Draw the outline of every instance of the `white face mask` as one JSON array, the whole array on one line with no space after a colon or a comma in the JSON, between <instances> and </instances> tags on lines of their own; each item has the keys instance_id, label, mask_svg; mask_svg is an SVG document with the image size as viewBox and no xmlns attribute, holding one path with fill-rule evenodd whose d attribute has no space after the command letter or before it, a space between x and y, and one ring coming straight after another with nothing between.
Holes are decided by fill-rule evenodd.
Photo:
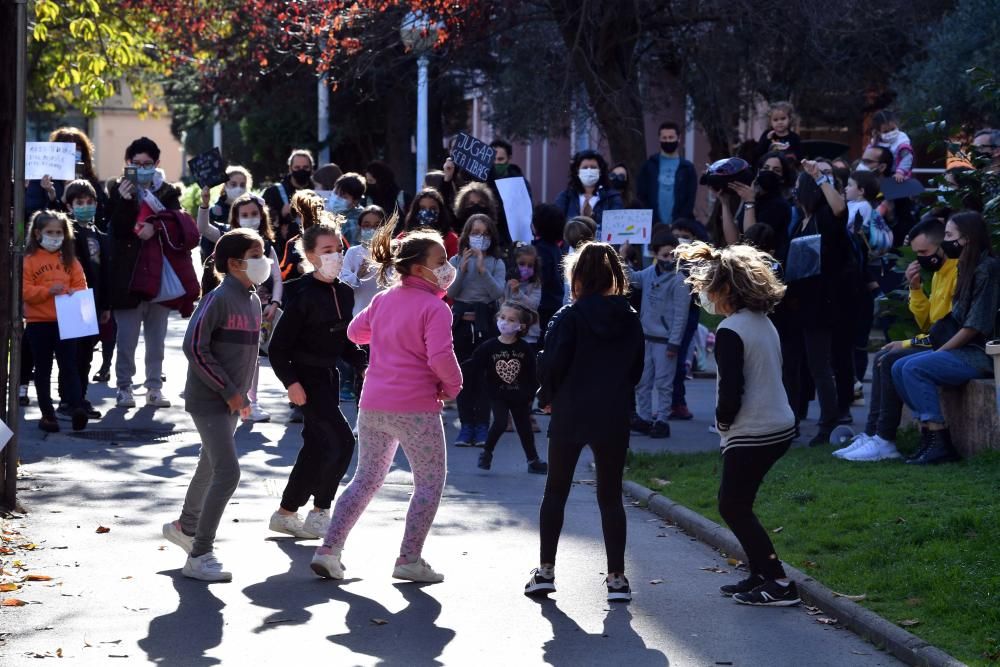
<instances>
[{"instance_id":1,"label":"white face mask","mask_svg":"<svg viewBox=\"0 0 1000 667\"><path fill-rule=\"evenodd\" d=\"M225 193L228 201L231 203L246 192L246 188L239 186L234 187L225 187Z\"/></svg>"},{"instance_id":2,"label":"white face mask","mask_svg":"<svg viewBox=\"0 0 1000 667\"><path fill-rule=\"evenodd\" d=\"M377 230L373 228L362 228L360 231L359 236L362 243L366 243L370 242L373 238Z\"/></svg>"},{"instance_id":3,"label":"white face mask","mask_svg":"<svg viewBox=\"0 0 1000 667\"><path fill-rule=\"evenodd\" d=\"M334 213L341 213L348 210L350 207L348 201L340 195L334 194L329 197L327 204L327 210Z\"/></svg>"},{"instance_id":4,"label":"white face mask","mask_svg":"<svg viewBox=\"0 0 1000 667\"><path fill-rule=\"evenodd\" d=\"M239 223L241 228L244 228L256 230L260 227L261 217L248 217L246 218L239 218Z\"/></svg>"},{"instance_id":5,"label":"white face mask","mask_svg":"<svg viewBox=\"0 0 1000 667\"><path fill-rule=\"evenodd\" d=\"M432 270L437 280L437 283L440 289L447 290L455 280L457 273L456 269L449 263L447 262Z\"/></svg>"},{"instance_id":6,"label":"white face mask","mask_svg":"<svg viewBox=\"0 0 1000 667\"><path fill-rule=\"evenodd\" d=\"M867 172L871 172L872 170L867 165L862 162L857 165L856 170L858 171Z\"/></svg>"},{"instance_id":7,"label":"white face mask","mask_svg":"<svg viewBox=\"0 0 1000 667\"><path fill-rule=\"evenodd\" d=\"M321 264L317 271L325 279L331 280L338 277L343 267L344 256L338 252L324 254L319 256Z\"/></svg>"},{"instance_id":8,"label":"white face mask","mask_svg":"<svg viewBox=\"0 0 1000 667\"><path fill-rule=\"evenodd\" d=\"M512 322L502 319L498 319L497 322L498 329L500 333L506 336L515 336L521 329L521 324L516 322Z\"/></svg>"},{"instance_id":9,"label":"white face mask","mask_svg":"<svg viewBox=\"0 0 1000 667\"><path fill-rule=\"evenodd\" d=\"M580 168L578 171L578 178L585 187L590 187L596 185L600 178L600 168Z\"/></svg>"},{"instance_id":10,"label":"white face mask","mask_svg":"<svg viewBox=\"0 0 1000 667\"><path fill-rule=\"evenodd\" d=\"M265 282L271 276L271 260L263 257L253 258L243 260L246 264L245 272L248 279L255 285L259 285Z\"/></svg>"},{"instance_id":11,"label":"white face mask","mask_svg":"<svg viewBox=\"0 0 1000 667\"><path fill-rule=\"evenodd\" d=\"M716 304L710 299L707 291L704 290L699 293L699 300L702 308L708 315L715 315L719 314L716 307Z\"/></svg>"},{"instance_id":12,"label":"white face mask","mask_svg":"<svg viewBox=\"0 0 1000 667\"><path fill-rule=\"evenodd\" d=\"M898 138L900 130L896 129L881 135L883 142L891 144Z\"/></svg>"},{"instance_id":13,"label":"white face mask","mask_svg":"<svg viewBox=\"0 0 1000 667\"><path fill-rule=\"evenodd\" d=\"M472 249L481 251L485 251L490 247L491 243L490 238L484 235L471 235L469 238L469 244Z\"/></svg>"},{"instance_id":14,"label":"white face mask","mask_svg":"<svg viewBox=\"0 0 1000 667\"><path fill-rule=\"evenodd\" d=\"M53 236L47 235L41 235L40 244L42 248L48 251L53 252L60 250L64 241L64 235Z\"/></svg>"}]
</instances>

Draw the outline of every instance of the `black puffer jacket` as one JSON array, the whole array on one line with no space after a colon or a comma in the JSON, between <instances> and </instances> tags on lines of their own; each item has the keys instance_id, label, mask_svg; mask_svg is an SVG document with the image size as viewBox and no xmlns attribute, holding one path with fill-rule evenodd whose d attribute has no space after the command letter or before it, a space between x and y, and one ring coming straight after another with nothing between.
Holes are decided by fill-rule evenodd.
<instances>
[{"instance_id":1,"label":"black puffer jacket","mask_svg":"<svg viewBox=\"0 0 1000 667\"><path fill-rule=\"evenodd\" d=\"M644 339L638 314L630 306L626 297L591 295L562 308L554 315L547 328L544 350L538 354L539 392L539 404L553 406L548 436L574 442L628 440L631 411L630 397L642 374L644 354Z\"/></svg>"}]
</instances>

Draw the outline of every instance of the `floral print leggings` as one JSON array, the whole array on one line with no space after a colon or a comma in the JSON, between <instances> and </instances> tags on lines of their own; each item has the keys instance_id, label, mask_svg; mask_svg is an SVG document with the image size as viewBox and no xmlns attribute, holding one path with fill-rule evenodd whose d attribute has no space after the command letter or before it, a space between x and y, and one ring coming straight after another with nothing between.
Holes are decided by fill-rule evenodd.
<instances>
[{"instance_id":1,"label":"floral print leggings","mask_svg":"<svg viewBox=\"0 0 1000 667\"><path fill-rule=\"evenodd\" d=\"M358 414L359 458L356 472L351 482L337 501L324 543L324 547L343 548L349 533L383 483L392 463L398 446L402 447L412 470L414 490L409 504L400 555L412 562L419 557L439 505L446 477L446 447L441 413L401 413L367 410L361 409Z\"/></svg>"}]
</instances>

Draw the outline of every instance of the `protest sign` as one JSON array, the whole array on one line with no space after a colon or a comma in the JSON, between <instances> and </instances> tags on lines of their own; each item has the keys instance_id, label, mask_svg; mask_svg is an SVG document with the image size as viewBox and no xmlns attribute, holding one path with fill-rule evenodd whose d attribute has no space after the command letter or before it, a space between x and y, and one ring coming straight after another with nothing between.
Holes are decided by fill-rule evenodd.
<instances>
[{"instance_id":1,"label":"protest sign","mask_svg":"<svg viewBox=\"0 0 1000 667\"><path fill-rule=\"evenodd\" d=\"M227 182L227 176L225 172L226 165L218 148L214 148L202 153L187 161L192 176L201 187L212 187Z\"/></svg>"},{"instance_id":2,"label":"protest sign","mask_svg":"<svg viewBox=\"0 0 1000 667\"><path fill-rule=\"evenodd\" d=\"M93 289L89 288L69 295L59 295L55 297L57 321L61 340L77 338L97 335L99 330Z\"/></svg>"},{"instance_id":3,"label":"protest sign","mask_svg":"<svg viewBox=\"0 0 1000 667\"><path fill-rule=\"evenodd\" d=\"M898 199L917 196L923 193L925 189L922 183L915 178L911 178L898 183L891 177L884 177L880 179L880 188L883 194L885 200L890 201Z\"/></svg>"},{"instance_id":4,"label":"protest sign","mask_svg":"<svg viewBox=\"0 0 1000 667\"><path fill-rule=\"evenodd\" d=\"M465 133L458 133L450 156L455 164L475 178L481 181L486 181L491 171L496 151L492 147Z\"/></svg>"},{"instance_id":5,"label":"protest sign","mask_svg":"<svg viewBox=\"0 0 1000 667\"><path fill-rule=\"evenodd\" d=\"M602 215L601 228L601 240L613 244L620 244L627 241L632 244L646 244L650 242L652 223L652 209L622 209L605 211Z\"/></svg>"},{"instance_id":6,"label":"protest sign","mask_svg":"<svg viewBox=\"0 0 1000 667\"><path fill-rule=\"evenodd\" d=\"M495 182L503 204L508 230L513 241L530 243L534 237L531 231L532 206L531 199L524 177L512 177L496 180Z\"/></svg>"},{"instance_id":7,"label":"protest sign","mask_svg":"<svg viewBox=\"0 0 1000 667\"><path fill-rule=\"evenodd\" d=\"M40 179L47 175L54 180L70 181L76 178L76 145L71 142L27 142L25 146L25 179L30 180Z\"/></svg>"}]
</instances>

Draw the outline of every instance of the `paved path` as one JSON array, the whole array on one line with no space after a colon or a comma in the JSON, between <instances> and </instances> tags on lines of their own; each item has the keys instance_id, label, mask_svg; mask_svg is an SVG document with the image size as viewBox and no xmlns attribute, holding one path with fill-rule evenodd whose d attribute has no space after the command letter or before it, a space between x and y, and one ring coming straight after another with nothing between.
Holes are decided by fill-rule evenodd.
<instances>
[{"instance_id":1,"label":"paved path","mask_svg":"<svg viewBox=\"0 0 1000 667\"><path fill-rule=\"evenodd\" d=\"M400 583L390 578L411 483L404 459L399 457L390 479L352 535L343 556L349 578L340 584L317 579L307 567L315 543L270 536L266 527L298 448L300 427L285 427L281 393L273 389L262 392L264 405L275 412L274 423L238 430L244 477L221 526L217 552L234 575L233 583L208 585L181 577L182 553L159 536L159 525L176 515L197 455L197 435L182 409L113 411L90 431L107 439L90 440L63 434L42 438L36 426L37 412L29 408L22 453L21 500L31 514L7 523L40 547L18 555L29 571L53 576L55 581L28 583L16 596L39 603L0 612L0 665L38 664L30 655L62 652L63 660L83 664L241 665L299 664L303 659L333 665L634 665L859 666L900 664L849 632L817 623L804 609L758 609L739 606L720 596L716 587L736 577L700 569L713 566L730 569L717 553L637 507L629 507L628 571L636 594L632 605L610 607L603 597L604 554L587 453L583 458L568 507L558 567L559 592L549 602L535 603L520 593L537 556L537 509L545 478L526 474L514 435L504 436L490 474L474 467L478 450L450 449L448 488L424 556L448 578L434 587ZM707 431L713 382L701 379L690 387L696 422L678 425L673 438L665 441L636 440L635 448L712 449L717 443ZM175 344L169 351L167 395L177 397L186 365ZM98 388L102 409L112 406L111 389ZM183 322L171 323L171 340L179 342ZM267 369L264 384L278 386ZM112 530L97 535L99 524Z\"/></svg>"}]
</instances>

